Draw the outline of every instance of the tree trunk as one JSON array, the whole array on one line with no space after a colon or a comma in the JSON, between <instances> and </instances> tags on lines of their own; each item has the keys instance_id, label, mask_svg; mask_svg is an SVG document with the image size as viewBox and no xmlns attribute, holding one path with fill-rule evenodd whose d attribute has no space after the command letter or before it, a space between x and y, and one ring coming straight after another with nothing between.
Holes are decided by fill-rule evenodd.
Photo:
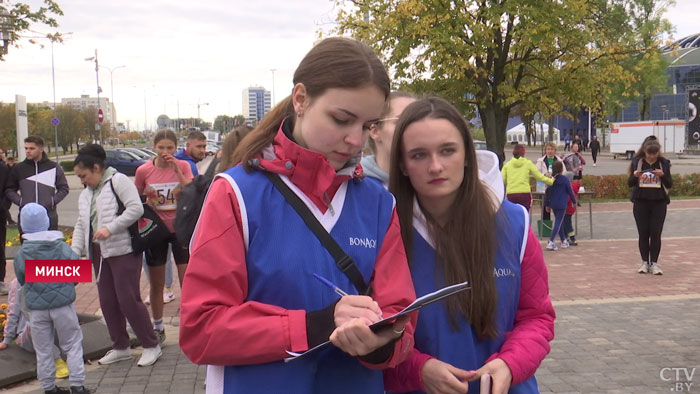
<instances>
[{"instance_id":1,"label":"tree trunk","mask_svg":"<svg viewBox=\"0 0 700 394\"><path fill-rule=\"evenodd\" d=\"M502 167L505 160L504 147L506 139L506 129L508 120L509 110L489 103L478 108L481 118L488 149L496 153L499 159L499 167Z\"/></svg>"}]
</instances>

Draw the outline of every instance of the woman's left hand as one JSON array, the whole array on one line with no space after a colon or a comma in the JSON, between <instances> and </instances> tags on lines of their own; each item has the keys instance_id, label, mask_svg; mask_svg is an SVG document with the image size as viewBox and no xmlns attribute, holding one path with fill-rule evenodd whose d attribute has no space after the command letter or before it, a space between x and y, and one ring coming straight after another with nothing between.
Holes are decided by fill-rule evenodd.
<instances>
[{"instance_id":1,"label":"woman's left hand","mask_svg":"<svg viewBox=\"0 0 700 394\"><path fill-rule=\"evenodd\" d=\"M492 377L492 387L491 394L507 394L512 382L512 374L510 369L506 363L500 358L497 358L492 360L476 371L477 372L475 376L469 379L471 381L479 380L481 376L487 373Z\"/></svg>"},{"instance_id":2,"label":"woman's left hand","mask_svg":"<svg viewBox=\"0 0 700 394\"><path fill-rule=\"evenodd\" d=\"M106 228L105 229L104 227L95 232L94 236L94 240L104 240L108 239L111 235L110 231Z\"/></svg>"},{"instance_id":3,"label":"woman's left hand","mask_svg":"<svg viewBox=\"0 0 700 394\"><path fill-rule=\"evenodd\" d=\"M402 337L404 329L409 320L409 316L404 316L398 320L392 325L375 333L369 327L372 323L368 318L356 318L348 321L335 329L329 338L331 343L343 351L353 356L363 356L369 354L393 340Z\"/></svg>"},{"instance_id":4,"label":"woman's left hand","mask_svg":"<svg viewBox=\"0 0 700 394\"><path fill-rule=\"evenodd\" d=\"M660 178L661 177L665 174L664 173L662 169L656 169L651 172L656 176Z\"/></svg>"}]
</instances>

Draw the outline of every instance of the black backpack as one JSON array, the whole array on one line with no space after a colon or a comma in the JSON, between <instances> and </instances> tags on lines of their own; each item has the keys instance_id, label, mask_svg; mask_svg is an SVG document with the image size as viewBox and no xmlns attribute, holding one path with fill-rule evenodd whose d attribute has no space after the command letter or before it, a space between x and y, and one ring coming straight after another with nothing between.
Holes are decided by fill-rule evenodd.
<instances>
[{"instance_id":1,"label":"black backpack","mask_svg":"<svg viewBox=\"0 0 700 394\"><path fill-rule=\"evenodd\" d=\"M188 248L192 236L197 222L202 209L206 194L214 176L214 172L219 162L219 159L214 158L204 174L199 175L193 179L191 183L184 187L178 197L176 212L175 227L176 236L179 242L183 247Z\"/></svg>"}]
</instances>

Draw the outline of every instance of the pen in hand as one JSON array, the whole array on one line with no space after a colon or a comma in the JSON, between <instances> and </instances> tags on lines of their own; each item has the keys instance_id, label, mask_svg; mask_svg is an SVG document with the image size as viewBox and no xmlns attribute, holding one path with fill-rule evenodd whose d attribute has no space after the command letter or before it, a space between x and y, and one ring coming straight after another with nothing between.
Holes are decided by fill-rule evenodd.
<instances>
[{"instance_id":1,"label":"pen in hand","mask_svg":"<svg viewBox=\"0 0 700 394\"><path fill-rule=\"evenodd\" d=\"M337 286L327 279L313 272L313 276L327 286L336 292L338 295L343 296L348 296L348 294Z\"/></svg>"}]
</instances>

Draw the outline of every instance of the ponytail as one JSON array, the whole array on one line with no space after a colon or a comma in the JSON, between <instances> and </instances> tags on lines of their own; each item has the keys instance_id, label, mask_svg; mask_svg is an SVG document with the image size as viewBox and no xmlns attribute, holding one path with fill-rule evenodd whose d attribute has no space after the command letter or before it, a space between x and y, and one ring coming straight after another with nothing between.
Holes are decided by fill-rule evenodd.
<instances>
[{"instance_id":1,"label":"ponytail","mask_svg":"<svg viewBox=\"0 0 700 394\"><path fill-rule=\"evenodd\" d=\"M255 129L251 131L249 135L241 141L234 151L233 156L233 164L241 163L247 171L251 171L249 160L260 154L264 148L271 144L275 137L283 120L288 117L295 119L294 109L290 95L282 101L277 104L271 111L267 113Z\"/></svg>"}]
</instances>

